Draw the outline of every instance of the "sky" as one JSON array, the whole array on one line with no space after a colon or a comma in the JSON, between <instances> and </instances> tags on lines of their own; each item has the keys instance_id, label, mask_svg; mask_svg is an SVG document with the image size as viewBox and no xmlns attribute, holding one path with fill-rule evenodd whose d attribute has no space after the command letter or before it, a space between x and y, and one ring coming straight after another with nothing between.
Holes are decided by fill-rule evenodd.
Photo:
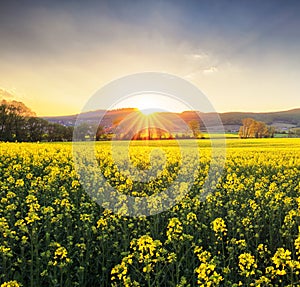
<instances>
[{"instance_id":1,"label":"sky","mask_svg":"<svg viewBox=\"0 0 300 287\"><path fill-rule=\"evenodd\" d=\"M145 1L141 0L77 1L56 0L48 1L19 1L11 0L0 2L0 90L4 98L11 94L14 99L22 101L40 116L75 114L79 112L92 95L103 86L118 78L132 74L149 71L169 73L183 78L195 85L203 92L218 112L235 111L268 111L285 110L300 107L300 1L259 0L192 1Z\"/></svg>"}]
</instances>

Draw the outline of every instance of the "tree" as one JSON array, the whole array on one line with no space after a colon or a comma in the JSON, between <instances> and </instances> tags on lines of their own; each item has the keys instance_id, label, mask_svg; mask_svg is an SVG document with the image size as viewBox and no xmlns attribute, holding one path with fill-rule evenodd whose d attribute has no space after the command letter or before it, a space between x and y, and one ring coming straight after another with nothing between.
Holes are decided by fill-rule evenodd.
<instances>
[{"instance_id":1,"label":"tree","mask_svg":"<svg viewBox=\"0 0 300 287\"><path fill-rule=\"evenodd\" d=\"M254 137L257 138L269 137L269 131L267 125L264 123L259 121L255 121L252 128L253 130Z\"/></svg>"},{"instance_id":2,"label":"tree","mask_svg":"<svg viewBox=\"0 0 300 287\"><path fill-rule=\"evenodd\" d=\"M4 141L23 141L26 136L26 128L25 126L27 118L35 116L35 113L33 112L21 102L14 101L10 101L2 100L0 104L0 139Z\"/></svg>"},{"instance_id":3,"label":"tree","mask_svg":"<svg viewBox=\"0 0 300 287\"><path fill-rule=\"evenodd\" d=\"M242 138L249 138L251 136L253 121L254 123L254 119L250 118L245 118L247 119L243 119L242 122L243 125L240 128L239 133L239 137Z\"/></svg>"},{"instance_id":4,"label":"tree","mask_svg":"<svg viewBox=\"0 0 300 287\"><path fill-rule=\"evenodd\" d=\"M33 142L42 141L42 140L47 138L47 128L49 124L46 120L34 117L29 117L31 118L28 118L26 123L27 131L27 141Z\"/></svg>"},{"instance_id":5,"label":"tree","mask_svg":"<svg viewBox=\"0 0 300 287\"><path fill-rule=\"evenodd\" d=\"M47 134L46 134L48 142L49 141L70 141L72 140L73 132L73 128L71 127L66 127L56 123L48 123L47 130Z\"/></svg>"},{"instance_id":6,"label":"tree","mask_svg":"<svg viewBox=\"0 0 300 287\"><path fill-rule=\"evenodd\" d=\"M96 139L97 141L102 140L106 140L108 138L107 133L104 127L105 126L99 125L97 128L96 135Z\"/></svg>"},{"instance_id":7,"label":"tree","mask_svg":"<svg viewBox=\"0 0 300 287\"><path fill-rule=\"evenodd\" d=\"M81 141L89 140L92 138L93 140L95 136L94 132L96 128L95 127L95 126L90 124L86 122L82 122L76 127L75 132L75 139Z\"/></svg>"},{"instance_id":8,"label":"tree","mask_svg":"<svg viewBox=\"0 0 300 287\"><path fill-rule=\"evenodd\" d=\"M188 124L189 127L193 133L194 137L197 138L202 138L202 134L200 130L200 125L199 121L195 120L191 120Z\"/></svg>"},{"instance_id":9,"label":"tree","mask_svg":"<svg viewBox=\"0 0 300 287\"><path fill-rule=\"evenodd\" d=\"M263 122L255 120L251 118L247 118L242 120L243 125L240 127L239 132L239 137L242 138L257 138L270 137L274 137L275 129L272 127L268 126Z\"/></svg>"},{"instance_id":10,"label":"tree","mask_svg":"<svg viewBox=\"0 0 300 287\"><path fill-rule=\"evenodd\" d=\"M5 141L16 141L20 142L25 141L30 141L32 142L44 140L57 141L68 141L72 140L73 131L73 127L67 127L57 124L50 123L47 121L36 117L35 113L33 112L26 106L22 102L12 101L7 101L3 100L0 104L0 140Z\"/></svg>"},{"instance_id":11,"label":"tree","mask_svg":"<svg viewBox=\"0 0 300 287\"><path fill-rule=\"evenodd\" d=\"M300 128L291 128L293 129L289 129L288 132L288 136L291 137L300 137Z\"/></svg>"},{"instance_id":12,"label":"tree","mask_svg":"<svg viewBox=\"0 0 300 287\"><path fill-rule=\"evenodd\" d=\"M276 132L275 127L271 126L268 126L268 129L269 137L274 138L275 132L275 130Z\"/></svg>"}]
</instances>

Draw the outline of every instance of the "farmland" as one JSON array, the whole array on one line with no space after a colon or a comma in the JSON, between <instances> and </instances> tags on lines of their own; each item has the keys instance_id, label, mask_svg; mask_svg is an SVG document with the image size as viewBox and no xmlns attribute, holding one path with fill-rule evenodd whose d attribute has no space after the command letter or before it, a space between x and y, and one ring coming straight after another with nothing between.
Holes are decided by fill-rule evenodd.
<instances>
[{"instance_id":1,"label":"farmland","mask_svg":"<svg viewBox=\"0 0 300 287\"><path fill-rule=\"evenodd\" d=\"M227 139L226 164L214 191L203 201L199 200L210 162L209 140L199 140L201 168L196 172L193 185L180 201L170 209L150 216L129 217L114 213L98 205L81 185L73 162L72 143L0 143L0 286L46 286L149 286L300 286L300 139L251 139L245 140ZM176 141L154 141L153 148L161 146L167 155L167 162L158 180L142 184L130 179L130 174L121 174L110 156L110 142L96 142L97 160L106 180L125 194L144 196L157 194L171 184L182 161L179 156ZM143 171L152 164L148 155L151 148L140 141L130 146L130 155L134 165Z\"/></svg>"}]
</instances>

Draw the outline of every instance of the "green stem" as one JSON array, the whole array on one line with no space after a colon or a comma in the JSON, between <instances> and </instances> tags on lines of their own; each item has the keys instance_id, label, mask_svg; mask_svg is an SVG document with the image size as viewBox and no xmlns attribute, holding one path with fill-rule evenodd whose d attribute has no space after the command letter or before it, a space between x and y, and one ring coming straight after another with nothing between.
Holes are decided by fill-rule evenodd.
<instances>
[{"instance_id":1,"label":"green stem","mask_svg":"<svg viewBox=\"0 0 300 287\"><path fill-rule=\"evenodd\" d=\"M31 240L31 244L30 242L31 248L31 255L30 270L30 286L33 287L34 287L34 283L33 268L34 252L34 248L32 240L32 237Z\"/></svg>"},{"instance_id":2,"label":"green stem","mask_svg":"<svg viewBox=\"0 0 300 287\"><path fill-rule=\"evenodd\" d=\"M60 270L60 287L63 287L63 272L61 267Z\"/></svg>"}]
</instances>

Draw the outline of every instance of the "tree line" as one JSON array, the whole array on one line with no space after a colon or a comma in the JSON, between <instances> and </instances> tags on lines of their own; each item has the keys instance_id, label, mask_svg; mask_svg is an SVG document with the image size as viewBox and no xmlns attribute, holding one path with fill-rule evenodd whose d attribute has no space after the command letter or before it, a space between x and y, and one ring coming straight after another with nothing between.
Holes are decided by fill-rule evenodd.
<instances>
[{"instance_id":1,"label":"tree line","mask_svg":"<svg viewBox=\"0 0 300 287\"><path fill-rule=\"evenodd\" d=\"M253 120L255 119L249 118L247 118L242 120L242 124L243 124L240 128L238 134L240 138L245 138L243 139L250 138L265 138L274 137L275 129L274 127L266 125L264 122Z\"/></svg>"},{"instance_id":2,"label":"tree line","mask_svg":"<svg viewBox=\"0 0 300 287\"><path fill-rule=\"evenodd\" d=\"M0 103L0 141L17 142L58 141L72 141L74 128L61 125L57 123L52 123L40 118L36 117L36 114L29 109L26 105L21 102L15 101L10 101L2 100ZM275 128L267 125L263 122L255 120L251 118L242 119L242 125L239 130L238 134L240 138L261 138L274 137ZM109 128L105 128L100 125L96 127L87 123L82 123L76 130L78 135L78 139L85 140L111 140L114 134L114 127L118 125L116 124ZM165 132L157 129L149 131L146 137L153 139L170 138L203 138L200 128L200 124L197 120L188 122L189 131L192 132L192 135L188 134L184 137L176 134L176 135L165 134ZM299 136L300 132L300 129L294 129L291 133L295 136ZM138 139L143 138L143 134L137 134ZM92 132L96 130L96 135Z\"/></svg>"},{"instance_id":3,"label":"tree line","mask_svg":"<svg viewBox=\"0 0 300 287\"><path fill-rule=\"evenodd\" d=\"M0 103L0 141L16 142L26 142L49 141L71 141L73 133L73 127L66 127L56 123L51 123L43 119L36 117L35 113L33 112L26 106L22 102L14 101L10 101L2 100Z\"/></svg>"}]
</instances>

